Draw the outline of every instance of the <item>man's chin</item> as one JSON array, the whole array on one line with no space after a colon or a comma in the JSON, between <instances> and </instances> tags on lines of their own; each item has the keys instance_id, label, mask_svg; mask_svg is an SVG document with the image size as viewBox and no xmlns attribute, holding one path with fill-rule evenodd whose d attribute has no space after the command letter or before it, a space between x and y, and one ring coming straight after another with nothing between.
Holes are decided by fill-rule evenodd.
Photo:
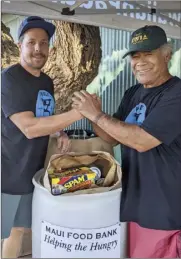
<instances>
[{"instance_id":1,"label":"man's chin","mask_svg":"<svg viewBox=\"0 0 181 259\"><path fill-rule=\"evenodd\" d=\"M149 78L145 77L143 77L139 76L138 78L137 76L137 79L139 83L144 85L149 83L150 82Z\"/></svg>"},{"instance_id":2,"label":"man's chin","mask_svg":"<svg viewBox=\"0 0 181 259\"><path fill-rule=\"evenodd\" d=\"M32 64L32 68L36 69L40 69L39 70L43 68L45 64L45 63L41 64Z\"/></svg>"}]
</instances>

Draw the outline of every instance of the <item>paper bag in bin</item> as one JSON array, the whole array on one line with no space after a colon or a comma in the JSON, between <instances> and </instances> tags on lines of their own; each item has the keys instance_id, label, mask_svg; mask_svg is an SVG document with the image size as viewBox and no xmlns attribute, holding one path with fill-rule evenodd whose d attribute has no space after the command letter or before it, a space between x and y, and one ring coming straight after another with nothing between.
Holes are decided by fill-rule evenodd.
<instances>
[{"instance_id":1,"label":"paper bag in bin","mask_svg":"<svg viewBox=\"0 0 181 259\"><path fill-rule=\"evenodd\" d=\"M64 151L66 152L62 152L61 148L57 145L58 138L52 137L50 137L49 142L47 153L45 161L45 166L43 167L47 168L49 161L51 156L55 154L59 154L68 152L85 153L89 153L93 151L101 151L110 153L111 155L115 154L113 152L113 146L100 138L101 137L95 137L87 139L69 139L67 143L67 150ZM61 138L60 136L59 140Z\"/></svg>"},{"instance_id":2,"label":"paper bag in bin","mask_svg":"<svg viewBox=\"0 0 181 259\"><path fill-rule=\"evenodd\" d=\"M48 175L48 169L53 167L53 168L61 170L61 169L65 169L75 167L82 165L89 166L87 165L93 164L99 168L100 168L102 174L101 179L103 176L104 180L103 184L101 187L97 187L83 190L79 190L72 193L68 193L62 194L60 195L84 194L93 193L97 193L110 191L121 187L121 181L122 173L120 165L113 157L113 156L106 152L97 151L93 151L93 152L85 154L86 153L70 153L59 155L61 154L54 155L51 157L43 180L44 187L50 191L51 193L51 188Z\"/></svg>"}]
</instances>

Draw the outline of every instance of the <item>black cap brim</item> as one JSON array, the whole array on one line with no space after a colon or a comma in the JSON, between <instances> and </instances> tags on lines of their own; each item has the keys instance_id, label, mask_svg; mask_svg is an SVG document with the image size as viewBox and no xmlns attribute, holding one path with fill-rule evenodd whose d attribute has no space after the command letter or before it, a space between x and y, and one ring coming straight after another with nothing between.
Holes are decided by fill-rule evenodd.
<instances>
[{"instance_id":1,"label":"black cap brim","mask_svg":"<svg viewBox=\"0 0 181 259\"><path fill-rule=\"evenodd\" d=\"M55 25L52 24L52 23L44 21L38 20L40 21L32 21L26 24L23 28L19 36L19 39L27 30L35 28L40 28L46 31L49 36L50 39L53 35L55 31Z\"/></svg>"},{"instance_id":2,"label":"black cap brim","mask_svg":"<svg viewBox=\"0 0 181 259\"><path fill-rule=\"evenodd\" d=\"M124 54L122 58L124 59L125 57L132 54L136 52L143 52L152 51L160 47L158 46L154 47L156 48L146 46L145 47L137 48L129 50Z\"/></svg>"}]
</instances>

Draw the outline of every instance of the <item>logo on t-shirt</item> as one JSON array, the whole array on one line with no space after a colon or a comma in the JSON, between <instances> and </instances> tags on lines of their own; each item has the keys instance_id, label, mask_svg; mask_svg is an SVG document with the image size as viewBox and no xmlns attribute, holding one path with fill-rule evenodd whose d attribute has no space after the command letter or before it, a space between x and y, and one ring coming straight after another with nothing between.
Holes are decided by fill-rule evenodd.
<instances>
[{"instance_id":1,"label":"logo on t-shirt","mask_svg":"<svg viewBox=\"0 0 181 259\"><path fill-rule=\"evenodd\" d=\"M134 124L141 125L145 119L146 109L146 105L143 103L138 103L140 104L136 105L136 107L132 109L132 110L127 117L125 121L126 122L132 124Z\"/></svg>"},{"instance_id":2,"label":"logo on t-shirt","mask_svg":"<svg viewBox=\"0 0 181 259\"><path fill-rule=\"evenodd\" d=\"M55 103L54 99L50 93L44 90L40 90L38 93L38 95L36 105L36 117L42 117L49 116L53 115L55 104Z\"/></svg>"}]
</instances>

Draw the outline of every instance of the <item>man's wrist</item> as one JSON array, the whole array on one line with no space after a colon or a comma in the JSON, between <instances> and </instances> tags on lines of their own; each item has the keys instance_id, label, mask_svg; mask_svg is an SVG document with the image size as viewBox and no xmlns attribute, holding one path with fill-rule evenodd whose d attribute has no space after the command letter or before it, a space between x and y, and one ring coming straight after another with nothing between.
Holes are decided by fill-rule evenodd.
<instances>
[{"instance_id":1,"label":"man's wrist","mask_svg":"<svg viewBox=\"0 0 181 259\"><path fill-rule=\"evenodd\" d=\"M99 120L106 115L104 114L106 113L101 112L99 113L95 116L93 117L92 121L94 124L98 124Z\"/></svg>"}]
</instances>

